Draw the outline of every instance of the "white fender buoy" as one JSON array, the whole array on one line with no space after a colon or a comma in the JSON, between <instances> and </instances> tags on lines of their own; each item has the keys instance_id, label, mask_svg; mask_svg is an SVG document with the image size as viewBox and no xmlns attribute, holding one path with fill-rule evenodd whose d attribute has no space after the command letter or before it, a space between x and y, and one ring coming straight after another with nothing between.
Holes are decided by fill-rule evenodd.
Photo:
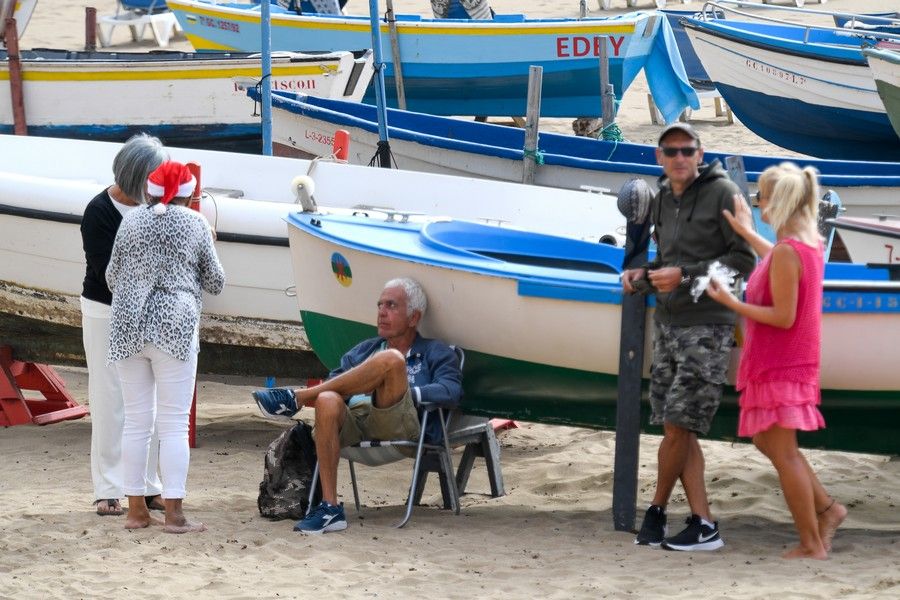
<instances>
[{"instance_id":1,"label":"white fender buoy","mask_svg":"<svg viewBox=\"0 0 900 600\"><path fill-rule=\"evenodd\" d=\"M301 205L303 212L317 212L317 205L313 197L315 186L314 180L309 175L299 175L294 177L291 183L291 187L296 199L296 203Z\"/></svg>"}]
</instances>

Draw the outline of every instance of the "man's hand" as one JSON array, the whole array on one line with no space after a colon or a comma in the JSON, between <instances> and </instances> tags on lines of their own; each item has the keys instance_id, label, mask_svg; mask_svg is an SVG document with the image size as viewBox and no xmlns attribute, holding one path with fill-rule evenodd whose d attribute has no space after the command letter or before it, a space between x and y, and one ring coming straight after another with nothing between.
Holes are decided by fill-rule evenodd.
<instances>
[{"instance_id":1,"label":"man's hand","mask_svg":"<svg viewBox=\"0 0 900 600\"><path fill-rule=\"evenodd\" d=\"M621 278L623 289L626 293L632 294L636 291L633 282L645 277L645 269L641 268L631 269L623 271Z\"/></svg>"},{"instance_id":2,"label":"man's hand","mask_svg":"<svg viewBox=\"0 0 900 600\"><path fill-rule=\"evenodd\" d=\"M665 267L663 268L648 271L648 278L653 286L657 291L665 293L671 292L678 288L681 283L682 277L681 267Z\"/></svg>"}]
</instances>

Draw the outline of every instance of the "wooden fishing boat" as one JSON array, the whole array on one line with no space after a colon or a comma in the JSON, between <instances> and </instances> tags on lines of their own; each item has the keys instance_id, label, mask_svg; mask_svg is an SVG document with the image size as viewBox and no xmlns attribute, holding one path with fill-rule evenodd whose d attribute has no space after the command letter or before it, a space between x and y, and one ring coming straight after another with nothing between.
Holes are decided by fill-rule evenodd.
<instances>
[{"instance_id":1,"label":"wooden fishing boat","mask_svg":"<svg viewBox=\"0 0 900 600\"><path fill-rule=\"evenodd\" d=\"M261 152L261 127L258 112L246 97L245 86L254 86L261 76L260 57L245 53L194 53L158 51L146 53L86 52L59 50L20 51L26 123L32 135L112 141L124 141L136 132L143 131L158 136L168 144L186 147ZM362 98L373 74L372 51L353 52L341 51L310 54L280 52L272 58L273 88L357 101ZM13 114L10 94L0 94L0 134L13 132ZM5 49L0 51L0 81L9 81L9 68Z\"/></svg>"},{"instance_id":2,"label":"wooden fishing boat","mask_svg":"<svg viewBox=\"0 0 900 600\"><path fill-rule=\"evenodd\" d=\"M422 283L430 306L421 324L422 333L462 346L466 352L463 408L474 413L550 423L606 428L615 426L621 308L620 249L538 234L457 221L398 223L368 217L292 213L288 222L297 298L310 342L323 363L334 367L343 351L375 331L371 307L358 298L376 297L385 281L398 276L410 276ZM895 338L900 322L900 281L888 281L888 271L857 265L830 264L826 276L822 353L823 410L829 429L801 437L804 445L869 452L898 453L900 446L895 432L900 423L900 373L896 370L900 354ZM738 405L731 388L715 421L711 437L734 440ZM649 367L649 339L644 355Z\"/></svg>"},{"instance_id":3,"label":"wooden fishing boat","mask_svg":"<svg viewBox=\"0 0 900 600\"><path fill-rule=\"evenodd\" d=\"M766 18L762 21L721 20L702 12L700 17L682 19L695 50L718 90L741 122L762 138L787 149L822 158L855 160L900 161L900 140L891 127L863 53L863 47L881 39L900 39L897 34L872 30L857 30L792 23ZM751 18L755 15L716 3L706 3L712 7Z\"/></svg>"},{"instance_id":4,"label":"wooden fishing boat","mask_svg":"<svg viewBox=\"0 0 900 600\"><path fill-rule=\"evenodd\" d=\"M420 215L446 215L489 222L496 227L520 227L594 239L618 240L624 221L611 196L405 171L369 168L323 161L308 161L237 153L169 148L172 159L201 164L204 193L200 208L217 232L216 247L227 275L223 294L205 298L201 334L203 342L233 349L245 347L284 350L305 350L309 348L294 300L285 218L297 208L298 197L312 196L324 210L391 213L400 221ZM0 313L73 327L80 326L79 296L84 274L84 261L79 226L84 208L91 199L111 183L111 164L120 144L65 139L0 135L5 160L0 169L0 282ZM549 214L548 206L567 206L570 212Z\"/></svg>"},{"instance_id":5,"label":"wooden fishing boat","mask_svg":"<svg viewBox=\"0 0 900 600\"><path fill-rule=\"evenodd\" d=\"M562 19L528 19L521 15L496 15L490 20L427 19L416 15L396 15L396 29L407 107L412 110L443 115L525 115L529 66L543 67L541 115L556 117L596 117L602 113L598 60L602 46L608 50L610 80L619 99L640 70L646 68L648 83L667 121L673 121L687 106L700 106L688 84L668 22L656 12L635 12L608 18ZM258 5L198 0L173 0L168 3L195 49L260 51L261 14ZM372 47L369 16L327 15L298 15L273 4L271 11L271 45L274 50L320 49L325 50ZM381 23L387 104L397 107L395 81L388 23ZM370 89L367 100L374 103L374 91Z\"/></svg>"},{"instance_id":6,"label":"wooden fishing boat","mask_svg":"<svg viewBox=\"0 0 900 600\"><path fill-rule=\"evenodd\" d=\"M387 119L392 155L401 169L480 177L511 181L522 181L524 130L504 126L388 109ZM368 105L279 92L272 95L273 115L273 145L277 154L304 157L328 155L336 129L346 130L350 135L349 162L356 164L368 164L375 151L379 137L375 107ZM641 177L654 187L662 171L655 158L655 146L622 142L611 142L541 131L539 138L540 163L535 168L535 183L544 186L575 189L588 185L617 191L630 178ZM819 171L822 188L836 191L848 215L868 216L900 211L900 163L806 159L780 156L744 155L743 159L749 182L754 185L760 173L769 166L788 160L815 167ZM705 161L725 160L726 154L706 148Z\"/></svg>"},{"instance_id":7,"label":"wooden fishing boat","mask_svg":"<svg viewBox=\"0 0 900 600\"><path fill-rule=\"evenodd\" d=\"M900 138L900 43L891 43L885 42L874 48L863 50L875 80L877 90L895 132Z\"/></svg>"}]
</instances>

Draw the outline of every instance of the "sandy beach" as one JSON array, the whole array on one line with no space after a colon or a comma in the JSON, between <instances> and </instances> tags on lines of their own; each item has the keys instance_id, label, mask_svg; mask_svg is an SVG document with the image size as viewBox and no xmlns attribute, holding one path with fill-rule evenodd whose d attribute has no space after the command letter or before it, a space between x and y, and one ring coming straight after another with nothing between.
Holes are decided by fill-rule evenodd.
<instances>
[{"instance_id":1,"label":"sandy beach","mask_svg":"<svg viewBox=\"0 0 900 600\"><path fill-rule=\"evenodd\" d=\"M259 516L256 504L265 448L285 427L260 418L249 392L264 381L202 378L198 385L198 447L193 450L185 508L210 528L203 534L174 536L155 528L126 532L122 517L98 517L93 513L90 474L90 417L43 427L21 426L0 430L0 598L351 598L733 598L894 598L900 596L900 462L891 457L812 450L806 455L828 490L850 510L828 561L785 561L780 553L796 543L796 534L771 464L750 445L704 441L710 499L727 546L714 553L675 553L634 546L632 533L614 531L612 513L614 433L525 423L500 435L507 496L491 499L484 464L478 460L459 517L438 508L441 493L433 479L406 529L390 527L401 515L411 463L373 470L359 467L363 513L355 512L347 467L341 466L339 489L348 508L348 531L311 538L292 532L290 521L272 522ZM84 7L93 4L101 15L115 12L115 0L42 0L21 42L21 47L83 48ZM693 117L707 147L731 151L789 154L714 113L710 100ZM661 126L651 124L642 75L625 95L617 120L628 140L654 143ZM497 12L523 12L532 16L577 16L578 2L492 0ZM638 509L641 515L652 495L659 437L642 436ZM820 8L871 12L896 9L896 0L833 0ZM86 369L58 368L75 398L88 405ZM678 529L689 512L680 486L669 505L670 529ZM118 51L144 51L156 48L151 39L132 44L126 30L119 27L113 40ZM431 14L428 0L395 0L396 11ZM349 0L348 13L366 12L364 0ZM555 119L545 127L566 132L569 123ZM171 48L191 50L187 40L176 38ZM699 8L702 2L671 3L672 7ZM616 0L614 13L625 12L625 0ZM638 8L651 8L653 2L642 0Z\"/></svg>"}]
</instances>

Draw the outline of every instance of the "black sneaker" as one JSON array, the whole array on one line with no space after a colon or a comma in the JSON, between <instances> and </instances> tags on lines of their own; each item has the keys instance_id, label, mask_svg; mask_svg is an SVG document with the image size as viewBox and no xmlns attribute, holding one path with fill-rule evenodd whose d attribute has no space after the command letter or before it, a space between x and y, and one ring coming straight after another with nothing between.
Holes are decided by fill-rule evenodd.
<instances>
[{"instance_id":1,"label":"black sneaker","mask_svg":"<svg viewBox=\"0 0 900 600\"><path fill-rule=\"evenodd\" d=\"M661 506L651 505L646 512L642 525L635 540L635 544L640 545L648 545L652 547L659 547L664 540L667 530L666 522L667 520L666 514Z\"/></svg>"},{"instance_id":2,"label":"black sneaker","mask_svg":"<svg viewBox=\"0 0 900 600\"><path fill-rule=\"evenodd\" d=\"M667 550L688 551L708 551L715 550L724 546L724 542L720 536L717 521L711 527L703 523L700 516L695 514L686 520L687 527L677 535L665 539L661 547Z\"/></svg>"}]
</instances>

